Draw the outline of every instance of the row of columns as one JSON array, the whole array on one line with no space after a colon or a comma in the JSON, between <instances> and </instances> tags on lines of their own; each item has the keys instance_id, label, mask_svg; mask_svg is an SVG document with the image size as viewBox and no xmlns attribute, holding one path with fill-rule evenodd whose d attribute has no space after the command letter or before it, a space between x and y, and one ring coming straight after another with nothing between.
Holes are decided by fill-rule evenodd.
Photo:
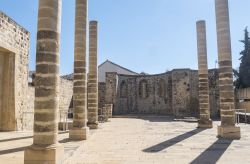
<instances>
[{"instance_id":1,"label":"row of columns","mask_svg":"<svg viewBox=\"0 0 250 164\"><path fill-rule=\"evenodd\" d=\"M26 150L24 156L25 164L59 163L63 160L64 149L62 145L58 143L58 135L59 89L59 59L61 23L61 0L39 0L38 28L37 39L37 49L35 89L34 130L33 145ZM90 22L90 40L89 49L90 53L89 61L90 65L89 70L89 84L87 85L86 67L87 23L88 25L87 8L87 0L76 0L75 25L74 73L73 101L74 109L73 128L70 132L69 137L74 140L82 140L87 139L88 133L87 123L92 128L98 128L97 108L98 100L97 77L97 21ZM218 46L218 50L220 77L220 95L221 117L221 126L218 127L218 136L225 138L240 138L240 128L235 126L234 113L234 101L232 71L232 64L228 4L228 0L215 0ZM207 68L207 56L205 28L205 21L197 22L198 44L200 104L201 110L200 114L199 127L212 127L212 123L210 119ZM87 86L90 92L87 100Z\"/></svg>"},{"instance_id":2,"label":"row of columns","mask_svg":"<svg viewBox=\"0 0 250 164\"><path fill-rule=\"evenodd\" d=\"M46 163L50 164L61 163L63 159L64 149L62 145L58 143L58 124L59 102L59 65L60 38L61 28L61 10L62 0L39 0L38 24L37 41L36 66L35 91L34 127L33 144L24 152L24 164L41 164ZM98 129L98 82L97 59L97 21L90 21L89 32L89 75L87 80L87 64L86 60L87 54L87 38L88 16L88 0L76 0L75 19L75 34L74 57L74 69L73 92L73 106L74 110L73 127L69 132L69 138L72 140L83 140L87 139L89 128L94 129Z\"/></svg>"},{"instance_id":3,"label":"row of columns","mask_svg":"<svg viewBox=\"0 0 250 164\"><path fill-rule=\"evenodd\" d=\"M240 131L240 127L235 127L235 106L234 97L232 60L231 49L230 26L229 17L229 13L228 0L215 0L216 21L217 37L218 50L219 68L219 80L220 102L221 124L218 128L218 137L230 139L239 139L241 136ZM200 114L200 118L198 122L198 127L203 128L212 128L212 122L210 118L209 95L208 77L207 58L206 32L205 21L197 21L197 41L198 49L199 81L199 98Z\"/></svg>"}]
</instances>

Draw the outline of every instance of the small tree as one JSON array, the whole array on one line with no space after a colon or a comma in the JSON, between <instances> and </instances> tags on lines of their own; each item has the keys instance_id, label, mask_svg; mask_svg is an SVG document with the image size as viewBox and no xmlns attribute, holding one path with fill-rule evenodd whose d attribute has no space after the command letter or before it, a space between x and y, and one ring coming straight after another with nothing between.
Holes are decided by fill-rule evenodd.
<instances>
[{"instance_id":1,"label":"small tree","mask_svg":"<svg viewBox=\"0 0 250 164\"><path fill-rule=\"evenodd\" d=\"M235 86L236 84L236 88L245 88L250 87L250 42L249 33L247 29L247 28L244 30L245 36L244 40L239 41L242 42L244 45L244 50L240 52L241 58L239 60L241 61L238 74L237 73L238 79L236 81Z\"/></svg>"}]
</instances>

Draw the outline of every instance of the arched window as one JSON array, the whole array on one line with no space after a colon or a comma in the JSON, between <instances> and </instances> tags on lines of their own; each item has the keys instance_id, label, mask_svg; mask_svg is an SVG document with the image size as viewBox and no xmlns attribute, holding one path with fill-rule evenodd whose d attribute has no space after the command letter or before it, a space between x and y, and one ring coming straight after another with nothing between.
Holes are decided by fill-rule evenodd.
<instances>
[{"instance_id":1,"label":"arched window","mask_svg":"<svg viewBox=\"0 0 250 164\"><path fill-rule=\"evenodd\" d=\"M142 80L141 82L140 80L139 87L139 96L142 98L147 98L149 94L148 93L148 84L146 80Z\"/></svg>"},{"instance_id":2,"label":"arched window","mask_svg":"<svg viewBox=\"0 0 250 164\"><path fill-rule=\"evenodd\" d=\"M161 79L160 78L158 85L159 85L158 88L158 93L159 97L164 98L166 94L166 85L165 80Z\"/></svg>"},{"instance_id":3,"label":"arched window","mask_svg":"<svg viewBox=\"0 0 250 164\"><path fill-rule=\"evenodd\" d=\"M127 85L125 81L122 81L120 87L120 97L123 98L127 98L128 90L127 92L128 88Z\"/></svg>"}]
</instances>

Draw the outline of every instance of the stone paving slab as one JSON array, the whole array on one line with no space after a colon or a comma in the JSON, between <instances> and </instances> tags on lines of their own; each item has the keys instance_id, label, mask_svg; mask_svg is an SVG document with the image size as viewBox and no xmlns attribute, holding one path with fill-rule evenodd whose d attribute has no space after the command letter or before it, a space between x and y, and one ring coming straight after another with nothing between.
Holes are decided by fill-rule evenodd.
<instances>
[{"instance_id":1,"label":"stone paving slab","mask_svg":"<svg viewBox=\"0 0 250 164\"><path fill-rule=\"evenodd\" d=\"M214 128L204 130L196 129L197 123L176 122L167 117L144 117L140 118L114 118L109 122L100 125L99 130L92 130L87 141L73 142L68 140L68 133L63 133L59 135L60 142L64 145L65 149L64 164L144 164L189 163L238 163L242 164L246 163L250 163L250 125L240 124L242 132L242 136L241 140L225 140L216 138L217 128L218 122L214 122ZM23 164L23 150L32 144L32 132L0 132L0 163L9 164Z\"/></svg>"}]
</instances>

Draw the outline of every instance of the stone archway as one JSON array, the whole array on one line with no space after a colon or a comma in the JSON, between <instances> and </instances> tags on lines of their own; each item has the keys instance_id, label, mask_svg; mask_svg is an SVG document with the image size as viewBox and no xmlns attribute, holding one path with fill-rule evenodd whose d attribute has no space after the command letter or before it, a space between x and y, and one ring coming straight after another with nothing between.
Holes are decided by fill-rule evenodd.
<instances>
[{"instance_id":1,"label":"stone archway","mask_svg":"<svg viewBox=\"0 0 250 164\"><path fill-rule=\"evenodd\" d=\"M15 72L14 74L15 66L15 58L14 53L11 52L5 49L0 47L0 131L11 131L16 130L15 108L15 97L14 90L15 92L14 82Z\"/></svg>"}]
</instances>

